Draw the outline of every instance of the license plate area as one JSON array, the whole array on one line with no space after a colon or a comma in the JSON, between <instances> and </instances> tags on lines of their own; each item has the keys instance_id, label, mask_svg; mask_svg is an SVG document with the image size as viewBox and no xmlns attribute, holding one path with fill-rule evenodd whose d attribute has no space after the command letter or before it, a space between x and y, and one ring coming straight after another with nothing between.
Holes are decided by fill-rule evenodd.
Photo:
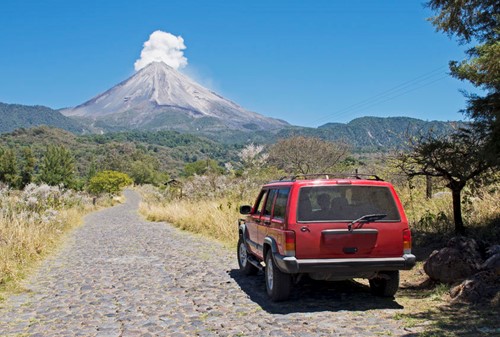
<instances>
[{"instance_id":1,"label":"license plate area","mask_svg":"<svg viewBox=\"0 0 500 337\"><path fill-rule=\"evenodd\" d=\"M350 231L347 229L330 229L321 231L321 249L322 253L345 255L356 255L369 254L377 244L378 229L355 229Z\"/></svg>"}]
</instances>

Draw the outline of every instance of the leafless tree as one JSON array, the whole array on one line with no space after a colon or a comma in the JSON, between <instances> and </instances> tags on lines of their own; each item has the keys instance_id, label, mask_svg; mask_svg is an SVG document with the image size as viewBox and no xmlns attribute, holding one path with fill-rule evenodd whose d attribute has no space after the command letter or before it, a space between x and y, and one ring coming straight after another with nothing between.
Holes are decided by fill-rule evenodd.
<instances>
[{"instance_id":1,"label":"leafless tree","mask_svg":"<svg viewBox=\"0 0 500 337\"><path fill-rule=\"evenodd\" d=\"M269 163L289 173L299 173L303 174L316 173L323 173L334 169L334 167L347 157L350 150L350 146L343 142L331 142L322 140L314 137L296 136L280 140L269 149Z\"/></svg>"}]
</instances>

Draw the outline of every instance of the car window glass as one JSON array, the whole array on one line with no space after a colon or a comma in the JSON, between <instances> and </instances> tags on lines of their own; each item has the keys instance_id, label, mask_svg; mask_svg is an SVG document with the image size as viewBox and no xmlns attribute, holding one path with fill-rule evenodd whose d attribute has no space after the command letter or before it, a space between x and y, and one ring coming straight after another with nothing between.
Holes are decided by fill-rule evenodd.
<instances>
[{"instance_id":1,"label":"car window glass","mask_svg":"<svg viewBox=\"0 0 500 337\"><path fill-rule=\"evenodd\" d=\"M376 214L387 214L381 221L400 221L400 216L398 210L391 192L389 188L381 186L313 186L311 187L301 187L299 194L299 198L297 212L298 221L352 221L365 215Z\"/></svg>"},{"instance_id":2,"label":"car window glass","mask_svg":"<svg viewBox=\"0 0 500 337\"><path fill-rule=\"evenodd\" d=\"M258 214L257 215L261 213L262 203L264 199L265 201L265 196L267 192L266 190L262 190L259 195L256 201L254 208L255 211L254 214Z\"/></svg>"},{"instance_id":3,"label":"car window glass","mask_svg":"<svg viewBox=\"0 0 500 337\"><path fill-rule=\"evenodd\" d=\"M275 189L271 189L273 190L270 190L266 199L265 208L264 206L264 211L263 215L266 216L270 216L272 212L272 207L275 196L277 192L277 190Z\"/></svg>"},{"instance_id":4,"label":"car window glass","mask_svg":"<svg viewBox=\"0 0 500 337\"><path fill-rule=\"evenodd\" d=\"M278 192L275 203L274 208L273 218L284 219L285 217L289 193L289 189L285 189L279 189Z\"/></svg>"}]
</instances>

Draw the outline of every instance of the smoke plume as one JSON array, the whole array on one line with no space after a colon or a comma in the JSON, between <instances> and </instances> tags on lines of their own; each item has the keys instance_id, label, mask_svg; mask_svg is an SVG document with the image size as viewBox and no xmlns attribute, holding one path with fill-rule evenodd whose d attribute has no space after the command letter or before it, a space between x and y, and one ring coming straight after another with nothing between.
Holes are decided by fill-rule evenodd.
<instances>
[{"instance_id":1,"label":"smoke plume","mask_svg":"<svg viewBox=\"0 0 500 337\"><path fill-rule=\"evenodd\" d=\"M174 68L175 69L183 68L188 64L187 59L183 54L183 50L186 49L183 38L180 36L176 36L167 32L157 30L150 35L149 40L145 42L139 59L134 64L135 70L138 71L154 61L161 61Z\"/></svg>"}]
</instances>

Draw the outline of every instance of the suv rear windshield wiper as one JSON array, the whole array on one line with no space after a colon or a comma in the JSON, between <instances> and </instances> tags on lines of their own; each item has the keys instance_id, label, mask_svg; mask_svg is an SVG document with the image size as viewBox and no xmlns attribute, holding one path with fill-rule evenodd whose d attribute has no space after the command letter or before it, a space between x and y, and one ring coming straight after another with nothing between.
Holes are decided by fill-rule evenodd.
<instances>
[{"instance_id":1,"label":"suv rear windshield wiper","mask_svg":"<svg viewBox=\"0 0 500 337\"><path fill-rule=\"evenodd\" d=\"M367 214L369 215L365 215L355 220L354 220L348 224L348 230L351 231L352 231L352 226L357 223L367 223L372 222L383 219L384 218L388 215L386 214Z\"/></svg>"}]
</instances>

